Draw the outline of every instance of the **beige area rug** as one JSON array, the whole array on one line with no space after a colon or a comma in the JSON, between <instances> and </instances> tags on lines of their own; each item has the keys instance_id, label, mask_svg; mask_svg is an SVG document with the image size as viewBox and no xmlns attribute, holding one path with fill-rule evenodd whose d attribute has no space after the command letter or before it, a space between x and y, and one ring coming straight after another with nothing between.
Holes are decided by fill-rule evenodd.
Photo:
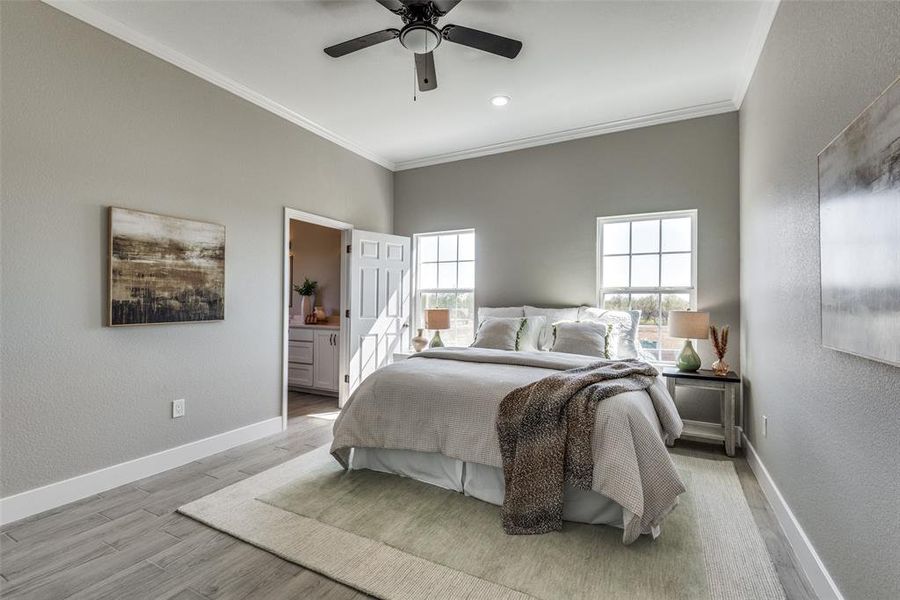
<instances>
[{"instance_id":1,"label":"beige area rug","mask_svg":"<svg viewBox=\"0 0 900 600\"><path fill-rule=\"evenodd\" d=\"M621 529L568 523L562 532L538 536L506 536L501 529L498 507L452 492L396 476L366 471L343 472L323 447L179 508L180 512L259 547L374 596L390 600L518 600L601 599L782 600L784 594L730 462L673 456L688 490L663 524L661 536L655 541L644 537L630 546L623 546Z\"/></svg>"}]
</instances>

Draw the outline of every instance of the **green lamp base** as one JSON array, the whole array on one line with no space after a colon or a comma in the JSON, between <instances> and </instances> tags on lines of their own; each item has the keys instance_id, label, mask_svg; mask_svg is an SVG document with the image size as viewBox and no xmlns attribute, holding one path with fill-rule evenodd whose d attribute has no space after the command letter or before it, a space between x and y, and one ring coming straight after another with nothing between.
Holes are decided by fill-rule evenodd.
<instances>
[{"instance_id":1,"label":"green lamp base","mask_svg":"<svg viewBox=\"0 0 900 600\"><path fill-rule=\"evenodd\" d=\"M444 347L444 344L441 339L439 330L436 330L432 339L430 342L429 347L432 348Z\"/></svg>"},{"instance_id":2,"label":"green lamp base","mask_svg":"<svg viewBox=\"0 0 900 600\"><path fill-rule=\"evenodd\" d=\"M694 349L690 339L686 339L682 350L676 360L676 366L680 371L691 372L696 372L701 366L701 359Z\"/></svg>"}]
</instances>

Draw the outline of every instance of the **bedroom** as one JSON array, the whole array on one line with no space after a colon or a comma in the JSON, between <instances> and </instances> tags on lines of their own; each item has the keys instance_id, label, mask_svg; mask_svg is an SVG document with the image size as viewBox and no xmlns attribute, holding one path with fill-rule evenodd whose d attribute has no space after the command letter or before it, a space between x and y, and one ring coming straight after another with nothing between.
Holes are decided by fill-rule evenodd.
<instances>
[{"instance_id":1,"label":"bedroom","mask_svg":"<svg viewBox=\"0 0 900 600\"><path fill-rule=\"evenodd\" d=\"M371 0L352 2L0 2L0 237L0 403L0 593L4 598L465 597L462 585L439 587L443 572L420 578L430 589L414 588L413 568L449 563L454 581L487 582L484 597L736 597L892 599L900 595L896 451L898 367L824 339L819 154L900 76L900 2L462 2L441 20L522 40L517 57L495 56L446 39L434 51L437 89L420 91L413 60L396 39L335 59L322 50L368 31L402 26L401 20ZM684 343L662 320L664 292L731 330L725 360L740 379L735 400L736 456L728 457L724 443L656 439L639 447L675 470L686 490L658 528L625 545L623 509L602 524L565 523L563 533L507 536L495 504L404 478L390 479L402 501L385 507L384 535L403 535L402 557L382 552L400 543L345 524L315 538L330 551L321 564L277 549L226 524L204 525L184 513L213 508L252 477L279 476L278 466L328 455L338 414L329 406L292 420L286 410L290 293L285 208L352 226L346 274L381 267L361 261L398 256L409 265L399 278L384 274L395 309L364 311L381 334L371 345L346 326L341 401L397 370L408 370L413 393L428 391L439 371L457 382L445 389L476 389L486 375L496 405L503 387L529 383L513 373L565 373L563 353L540 353L544 366L495 365L407 355L420 327L429 343L437 330L446 345L474 341L479 308L514 308L513 320L543 315L548 323L578 321L579 309L602 306L602 294L656 294L659 313L639 320L634 348L671 364ZM205 250L204 279L213 290L164 306L210 322L111 327L111 207L175 219L183 231L204 230L225 255ZM638 222L691 218L689 244L670 248L649 234L647 251L603 251L602 227L618 218ZM689 255L690 282L633 286L602 280L626 259L661 265L668 253ZM681 377L676 396L677 418L722 435L723 395ZM478 472L501 452L493 446L491 459L460 456L443 464L453 481L499 489L498 471ZM318 495L289 494L283 490L250 489L281 516L309 514ZM456 301L449 329L425 327L425 303L437 292ZM483 522L486 535L458 552L435 529ZM491 558L491 550L521 543L537 544L523 570ZM457 238L447 260L425 261L424 234ZM898 243L890 212L869 220L866 238ZM650 393L639 390L599 401L601 416L631 397L631 410L648 409ZM584 580L581 560L600 553L605 580ZM345 529L378 549L353 562ZM693 342L705 370L718 358L706 336ZM478 431L461 449L474 452L494 431L492 417ZM555 596L538 575L548 569L570 587ZM569 308L569 318L526 313L526 307ZM372 478L368 491L380 489L377 472L358 470L347 474ZM868 263L892 272L871 244ZM437 290L419 281L433 263ZM896 332L896 307L879 330ZM720 471L725 483L691 484ZM355 505L333 502L337 520ZM346 278L344 300L361 297ZM599 476L615 454L601 453Z\"/></svg>"}]
</instances>

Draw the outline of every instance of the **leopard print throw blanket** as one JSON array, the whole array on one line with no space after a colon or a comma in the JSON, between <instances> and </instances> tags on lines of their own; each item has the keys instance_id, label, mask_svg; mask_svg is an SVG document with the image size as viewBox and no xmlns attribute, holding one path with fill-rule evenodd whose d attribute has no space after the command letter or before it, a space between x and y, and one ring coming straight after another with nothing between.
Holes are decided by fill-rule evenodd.
<instances>
[{"instance_id":1,"label":"leopard print throw blanket","mask_svg":"<svg viewBox=\"0 0 900 600\"><path fill-rule=\"evenodd\" d=\"M505 478L505 497L501 513L504 530L510 535L537 534L561 530L564 484L569 483L580 489L591 490L593 467L592 439L597 403L623 392L645 390L652 385L658 373L654 367L637 359L612 361L608 360L557 373L512 391L502 400L496 422Z\"/></svg>"}]
</instances>

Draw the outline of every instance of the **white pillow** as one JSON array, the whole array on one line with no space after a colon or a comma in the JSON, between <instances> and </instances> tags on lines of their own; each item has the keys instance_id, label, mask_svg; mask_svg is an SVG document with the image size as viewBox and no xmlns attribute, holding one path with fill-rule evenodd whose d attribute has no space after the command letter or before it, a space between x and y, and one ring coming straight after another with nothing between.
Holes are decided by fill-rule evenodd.
<instances>
[{"instance_id":1,"label":"white pillow","mask_svg":"<svg viewBox=\"0 0 900 600\"><path fill-rule=\"evenodd\" d=\"M525 317L525 322L523 326L519 331L516 348L519 351L541 351L541 337L544 331L546 323L546 318L541 315L536 317Z\"/></svg>"},{"instance_id":2,"label":"white pillow","mask_svg":"<svg viewBox=\"0 0 900 600\"><path fill-rule=\"evenodd\" d=\"M584 306L579 309L578 321L594 321L606 324L610 330L612 354L611 358L641 358L638 340L638 331L641 310L619 311Z\"/></svg>"},{"instance_id":3,"label":"white pillow","mask_svg":"<svg viewBox=\"0 0 900 600\"><path fill-rule=\"evenodd\" d=\"M499 317L503 318L518 317L525 317L524 310L522 306L516 307L478 307L477 312L477 317L478 323L489 317Z\"/></svg>"},{"instance_id":4,"label":"white pillow","mask_svg":"<svg viewBox=\"0 0 900 600\"><path fill-rule=\"evenodd\" d=\"M577 321L579 309L577 307L557 309L533 307L525 305L524 308L524 317L544 316L546 320L544 331L541 337L540 348L543 350L549 349L553 343L553 324L560 321Z\"/></svg>"},{"instance_id":5,"label":"white pillow","mask_svg":"<svg viewBox=\"0 0 900 600\"><path fill-rule=\"evenodd\" d=\"M518 317L487 317L481 321L476 333L475 340L470 347L485 348L504 350L539 351L539 340L546 321L543 317L522 318Z\"/></svg>"},{"instance_id":6,"label":"white pillow","mask_svg":"<svg viewBox=\"0 0 900 600\"><path fill-rule=\"evenodd\" d=\"M595 321L573 322L565 321L554 324L554 340L551 351L604 358L609 358L609 339L607 335L607 325Z\"/></svg>"}]
</instances>

